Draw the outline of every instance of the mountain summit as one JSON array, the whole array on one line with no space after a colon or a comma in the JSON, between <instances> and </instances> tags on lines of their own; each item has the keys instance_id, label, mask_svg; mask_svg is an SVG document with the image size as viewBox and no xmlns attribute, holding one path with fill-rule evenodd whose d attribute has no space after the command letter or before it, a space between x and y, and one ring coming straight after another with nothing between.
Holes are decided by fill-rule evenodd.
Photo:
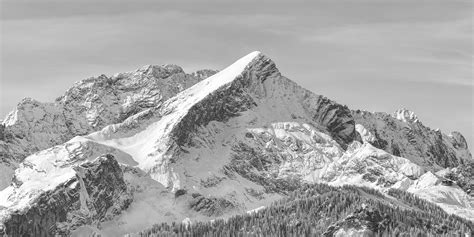
<instances>
[{"instance_id":1,"label":"mountain summit","mask_svg":"<svg viewBox=\"0 0 474 237\"><path fill-rule=\"evenodd\" d=\"M446 135L422 125L414 114L405 110L397 112L395 117L384 113L372 113L354 110L303 88L281 74L272 60L259 52L252 52L219 72L207 70L187 75L179 66L172 65L144 67L134 72L118 74L112 77L102 76L79 82L53 103L42 103L32 100L24 100L2 123L0 150L1 159L0 168L6 171L0 193L0 221L7 233L45 235L90 231L112 236L139 231L159 222L208 220L226 217L270 204L309 183L325 183L335 186L349 184L374 188L384 192L392 188L407 191L438 205L448 212L474 221L474 203L469 182L446 185L446 175L456 176L456 180L469 179L460 167L472 165L472 157L460 133ZM106 202L99 201L98 196L106 198Z\"/></svg>"}]
</instances>

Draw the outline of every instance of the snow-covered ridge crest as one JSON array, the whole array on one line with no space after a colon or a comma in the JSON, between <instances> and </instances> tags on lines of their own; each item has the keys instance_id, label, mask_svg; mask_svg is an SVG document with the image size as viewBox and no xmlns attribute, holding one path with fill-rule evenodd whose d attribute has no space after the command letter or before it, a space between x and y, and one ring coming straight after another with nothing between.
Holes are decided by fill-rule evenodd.
<instances>
[{"instance_id":1,"label":"snow-covered ridge crest","mask_svg":"<svg viewBox=\"0 0 474 237\"><path fill-rule=\"evenodd\" d=\"M166 100L215 73L213 70L201 70L187 75L180 66L167 64L162 66L150 65L130 72L120 73L110 76L102 75L78 81L61 96L51 103L43 103L30 98L23 99L12 112L10 112L2 122L0 137L0 159L8 157L8 160L21 161L27 156L33 153L65 142L77 135L85 135L101 129L110 124L120 123L129 117L146 109L156 107Z\"/></svg>"},{"instance_id":2,"label":"snow-covered ridge crest","mask_svg":"<svg viewBox=\"0 0 474 237\"><path fill-rule=\"evenodd\" d=\"M153 123L145 129L129 137L118 139L110 139L112 135L102 131L91 134L87 138L95 141L124 151L129 154L139 163L138 167L150 173L153 178L166 186L170 185L175 188L179 188L179 181L177 176L170 165L173 162L172 157L177 155L175 153L184 142L186 134L193 132L187 119L195 115L202 118L207 116L195 111L201 102L212 95L224 91L234 83L251 64L254 60L261 59L261 52L255 51L245 56L218 73L200 82L165 102L162 106L159 113L161 116L157 122ZM193 117L192 122L194 127L198 121Z\"/></svg>"},{"instance_id":3,"label":"snow-covered ridge crest","mask_svg":"<svg viewBox=\"0 0 474 237\"><path fill-rule=\"evenodd\" d=\"M281 75L273 61L259 52L252 52L220 72L200 82L163 103L152 122L149 126L136 129L134 133L126 132L122 129L105 129L85 137L88 139L112 147L130 154L138 164L139 168L149 173L151 177L165 186L172 187L174 191L186 185L182 183L186 175L179 171L175 164L187 149L194 147L194 139L200 136L199 128L207 126L211 122L221 122L226 123L229 119L240 116L248 111L257 116L254 121L260 117L262 123L288 121L297 117L295 114L301 114L301 119L313 122L318 129L334 137L339 144L344 147L356 137L355 127L348 108L304 89ZM237 127L248 127L248 121L238 121ZM126 137L117 137L115 133L132 134Z\"/></svg>"},{"instance_id":4,"label":"snow-covered ridge crest","mask_svg":"<svg viewBox=\"0 0 474 237\"><path fill-rule=\"evenodd\" d=\"M189 110L190 107L195 104L202 100L207 96L220 88L227 85L233 81L242 74L248 65L254 60L261 54L259 51L255 51L238 60L234 63L228 67L216 74L198 83L186 90L179 93L174 97L165 103L165 107L167 108L167 112L182 110L181 111Z\"/></svg>"},{"instance_id":5,"label":"snow-covered ridge crest","mask_svg":"<svg viewBox=\"0 0 474 237\"><path fill-rule=\"evenodd\" d=\"M10 181L13 171L24 158L34 153L66 142L76 136L86 135L99 130L109 125L128 121L128 126L132 126L137 116L142 119L153 114L160 107L163 102L200 81L216 73L214 70L201 70L189 74L185 73L181 67L169 64L160 66L156 65L149 65L133 71L116 74L112 76L101 75L78 81L61 96L51 103L43 103L30 98L23 99L12 112L8 114L0 126L0 167L2 171L0 183L0 190L6 187Z\"/></svg>"}]
</instances>

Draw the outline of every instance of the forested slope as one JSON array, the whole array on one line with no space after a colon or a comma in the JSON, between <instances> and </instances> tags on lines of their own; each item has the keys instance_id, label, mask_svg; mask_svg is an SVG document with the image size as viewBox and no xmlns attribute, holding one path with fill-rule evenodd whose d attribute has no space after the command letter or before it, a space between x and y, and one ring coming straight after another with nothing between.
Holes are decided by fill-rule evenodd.
<instances>
[{"instance_id":1,"label":"forested slope","mask_svg":"<svg viewBox=\"0 0 474 237\"><path fill-rule=\"evenodd\" d=\"M365 236L471 236L474 229L474 223L456 216L450 215L435 205L406 192L393 189L384 194L372 189L353 186L334 187L323 184L311 184L303 187L291 193L283 200L275 202L270 206L261 210L235 216L227 220L217 220L209 222L157 224L152 228L138 233L139 236L327 236L359 234Z\"/></svg>"}]
</instances>

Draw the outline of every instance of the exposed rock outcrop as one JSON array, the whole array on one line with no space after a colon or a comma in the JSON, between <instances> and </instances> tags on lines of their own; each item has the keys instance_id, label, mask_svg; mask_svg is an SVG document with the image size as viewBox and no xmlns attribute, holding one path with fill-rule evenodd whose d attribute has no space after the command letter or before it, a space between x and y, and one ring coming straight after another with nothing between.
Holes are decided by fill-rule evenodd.
<instances>
[{"instance_id":1,"label":"exposed rock outcrop","mask_svg":"<svg viewBox=\"0 0 474 237\"><path fill-rule=\"evenodd\" d=\"M132 199L131 195L127 192L127 188L123 179L122 171L113 156L109 155L105 155L91 162L84 163L75 167L76 174L75 177L51 190L43 193L32 202L31 205L23 210L18 210L7 216L3 216L1 222L3 222L4 232L9 236L43 236L66 235L78 227L84 225L97 225L101 222L109 219L118 214L129 205Z\"/></svg>"},{"instance_id":2,"label":"exposed rock outcrop","mask_svg":"<svg viewBox=\"0 0 474 237\"><path fill-rule=\"evenodd\" d=\"M474 162L471 162L471 163L448 169L445 171L444 178L446 178L448 182L457 184L460 187L468 194L474 197Z\"/></svg>"},{"instance_id":3,"label":"exposed rock outcrop","mask_svg":"<svg viewBox=\"0 0 474 237\"><path fill-rule=\"evenodd\" d=\"M353 213L344 219L330 226L323 235L328 237L331 236L347 236L370 237L374 237L381 233L385 229L389 222L386 216L385 218L376 208L371 208L363 207Z\"/></svg>"},{"instance_id":4,"label":"exposed rock outcrop","mask_svg":"<svg viewBox=\"0 0 474 237\"><path fill-rule=\"evenodd\" d=\"M199 212L207 216L219 216L228 211L231 210L235 207L233 203L225 199L221 198L209 197L205 197L198 193L192 193L192 198L189 203L189 208L197 212Z\"/></svg>"},{"instance_id":5,"label":"exposed rock outcrop","mask_svg":"<svg viewBox=\"0 0 474 237\"><path fill-rule=\"evenodd\" d=\"M393 116L385 113L372 113L358 110L352 112L355 122L362 125L375 137L370 143L376 147L395 155L407 158L419 165L431 168L436 171L442 168L455 167L472 161L472 156L468 149L467 144L463 136L457 132L447 135L442 133L438 130L433 130L423 125L418 118L413 112L403 109L395 112Z\"/></svg>"},{"instance_id":6,"label":"exposed rock outcrop","mask_svg":"<svg viewBox=\"0 0 474 237\"><path fill-rule=\"evenodd\" d=\"M30 98L23 99L12 112L5 118L0 129L0 159L8 159L20 162L27 156L33 153L67 141L77 135L84 135L101 129L107 125L121 122L130 116L146 109L159 106L164 101L216 72L212 70L203 70L190 74L186 74L181 67L174 65L150 65L131 72L117 74L110 77L104 75L79 81L62 96L56 99L55 103L43 103Z\"/></svg>"}]
</instances>

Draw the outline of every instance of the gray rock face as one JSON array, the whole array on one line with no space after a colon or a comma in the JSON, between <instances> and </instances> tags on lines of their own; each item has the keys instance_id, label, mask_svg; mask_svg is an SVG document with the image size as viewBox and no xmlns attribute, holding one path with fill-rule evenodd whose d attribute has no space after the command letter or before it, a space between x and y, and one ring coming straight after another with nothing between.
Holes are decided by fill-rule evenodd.
<instances>
[{"instance_id":1,"label":"gray rock face","mask_svg":"<svg viewBox=\"0 0 474 237\"><path fill-rule=\"evenodd\" d=\"M192 73L190 74L201 79L202 80L207 78L219 72L217 70L207 69L203 69Z\"/></svg>"},{"instance_id":2,"label":"gray rock face","mask_svg":"<svg viewBox=\"0 0 474 237\"><path fill-rule=\"evenodd\" d=\"M197 212L199 212L207 216L219 216L226 212L226 211L230 210L234 208L234 204L231 202L225 199L221 198L209 197L205 197L198 193L193 193L192 198L189 204L189 208Z\"/></svg>"},{"instance_id":3,"label":"gray rock face","mask_svg":"<svg viewBox=\"0 0 474 237\"><path fill-rule=\"evenodd\" d=\"M238 116L243 112L255 107L259 106L260 99L266 97L267 99L272 97L271 86L266 86L265 81L269 80L274 84L282 84L289 93L292 89L296 94L287 96L298 98L303 107L312 118L312 122L316 123L323 128L345 149L349 143L358 139L358 134L355 130L355 123L350 110L345 106L339 104L323 96L317 95L310 91L304 89L281 75L274 62L263 54L256 57L252 62L245 70L240 77L233 81L228 87L217 90L191 108L187 114L175 128L173 134L179 146L192 145L189 138L198 127L205 126L211 121L225 122L230 118Z\"/></svg>"},{"instance_id":4,"label":"gray rock face","mask_svg":"<svg viewBox=\"0 0 474 237\"><path fill-rule=\"evenodd\" d=\"M471 196L474 196L474 162L471 162L471 163L459 166L454 168L448 169L448 171L444 176L444 177L448 183L455 183L461 188L468 194Z\"/></svg>"},{"instance_id":5,"label":"gray rock face","mask_svg":"<svg viewBox=\"0 0 474 237\"><path fill-rule=\"evenodd\" d=\"M0 124L0 140L5 140L5 133L4 129L5 131L5 126L2 124Z\"/></svg>"},{"instance_id":6,"label":"gray rock face","mask_svg":"<svg viewBox=\"0 0 474 237\"><path fill-rule=\"evenodd\" d=\"M84 225L96 225L101 222L110 218L119 213L131 203L131 196L127 191L126 185L123 179L122 171L114 157L110 155L106 155L91 162L87 162L75 167L76 173L76 177L61 185L51 191L43 193L30 208L12 214L8 219L4 221L4 233L10 236L49 236L60 235L65 236L78 227Z\"/></svg>"},{"instance_id":7,"label":"gray rock face","mask_svg":"<svg viewBox=\"0 0 474 237\"><path fill-rule=\"evenodd\" d=\"M281 76L273 61L261 54L245 71L239 78L235 80L227 87L215 91L203 100L192 107L181 121L175 128L172 133L176 140L179 146L189 145L190 140L188 136L200 126L205 126L211 121L215 121L224 122L230 118L237 116L242 112L258 105L251 95L260 93L258 85L271 75Z\"/></svg>"},{"instance_id":8,"label":"gray rock face","mask_svg":"<svg viewBox=\"0 0 474 237\"><path fill-rule=\"evenodd\" d=\"M263 150L265 149L251 147L244 143L240 143L231 147L234 153L230 163L224 167L226 174L232 176L232 172L234 172L264 187L266 192L287 193L296 189L302 184L301 180L296 177L289 176L282 178L277 176L280 171L280 166L291 158L287 156L282 152L277 154Z\"/></svg>"},{"instance_id":9,"label":"gray rock face","mask_svg":"<svg viewBox=\"0 0 474 237\"><path fill-rule=\"evenodd\" d=\"M449 135L451 135L450 137L451 143L455 149L463 149L467 150L468 148L468 147L467 143L465 139L462 135L462 134L456 131L454 131Z\"/></svg>"},{"instance_id":10,"label":"gray rock face","mask_svg":"<svg viewBox=\"0 0 474 237\"><path fill-rule=\"evenodd\" d=\"M213 75L217 71L209 70L203 70L190 74L185 74L181 67L175 65L153 66L144 67L132 72L120 73L110 77L104 75L79 81L62 96L56 99L55 103L44 103L28 98L21 101L15 110L10 113L2 123L0 130L0 159L8 159L20 162L27 156L33 153L67 141L75 136L87 134L101 129L107 125L121 122L132 115L149 108L160 106L162 102L209 76Z\"/></svg>"},{"instance_id":11,"label":"gray rock face","mask_svg":"<svg viewBox=\"0 0 474 237\"><path fill-rule=\"evenodd\" d=\"M323 234L323 236L368 236L366 237L374 236L388 225L389 220L385 218L381 215L377 209L361 208L350 215L344 219L330 226ZM350 230L356 230L350 234Z\"/></svg>"},{"instance_id":12,"label":"gray rock face","mask_svg":"<svg viewBox=\"0 0 474 237\"><path fill-rule=\"evenodd\" d=\"M315 101L316 109L313 119L318 123L326 127L335 140L346 150L348 144L355 140L360 140L356 131L355 130L355 122L348 107L334 102L323 96L319 96L316 102Z\"/></svg>"},{"instance_id":13,"label":"gray rock face","mask_svg":"<svg viewBox=\"0 0 474 237\"><path fill-rule=\"evenodd\" d=\"M374 135L375 139L369 143L394 155L407 158L419 165L433 168L435 171L441 168L454 167L472 162L472 156L468 149L467 144L463 136L457 132L447 135L442 133L438 130L433 130L423 125L412 112L406 112L406 110L397 111L398 117L383 113L372 113L358 110L352 112L355 122L362 125ZM399 115L410 114L408 118Z\"/></svg>"}]
</instances>

